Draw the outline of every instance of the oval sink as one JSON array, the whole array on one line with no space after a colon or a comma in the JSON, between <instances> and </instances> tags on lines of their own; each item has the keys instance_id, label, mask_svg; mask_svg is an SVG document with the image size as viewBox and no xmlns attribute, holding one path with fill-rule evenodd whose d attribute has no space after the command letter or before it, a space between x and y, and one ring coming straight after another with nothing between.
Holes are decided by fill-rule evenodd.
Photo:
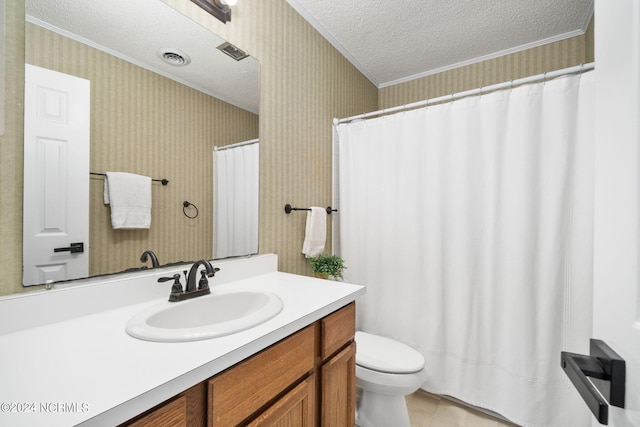
<instances>
[{"instance_id":1,"label":"oval sink","mask_svg":"<svg viewBox=\"0 0 640 427\"><path fill-rule=\"evenodd\" d=\"M130 319L126 326L126 330L129 335L143 340L167 342L177 342L201 340L224 336L245 330L263 323L277 315L283 309L283 303L277 295L267 292L251 290L230 290L228 291L212 291L212 294L180 302L163 304L145 309Z\"/></svg>"}]
</instances>

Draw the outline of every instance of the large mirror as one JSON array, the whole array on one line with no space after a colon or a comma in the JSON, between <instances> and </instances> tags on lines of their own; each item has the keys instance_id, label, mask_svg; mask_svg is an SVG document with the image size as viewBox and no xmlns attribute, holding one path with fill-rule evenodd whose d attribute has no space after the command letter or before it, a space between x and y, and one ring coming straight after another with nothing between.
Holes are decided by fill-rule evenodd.
<instances>
[{"instance_id":1,"label":"large mirror","mask_svg":"<svg viewBox=\"0 0 640 427\"><path fill-rule=\"evenodd\" d=\"M230 57L238 50L224 45L225 41L168 6L160 0L25 0L25 63L90 80L90 119L89 204L89 275L100 275L152 266L150 260L143 264L139 258L145 250L154 251L161 265L213 257L213 147L221 147L258 138L259 62L250 56L240 60ZM150 229L113 230L109 206L103 203L104 179L102 175L108 171L133 173L170 181L166 186L159 182L152 182L152 220Z\"/></svg>"}]
</instances>

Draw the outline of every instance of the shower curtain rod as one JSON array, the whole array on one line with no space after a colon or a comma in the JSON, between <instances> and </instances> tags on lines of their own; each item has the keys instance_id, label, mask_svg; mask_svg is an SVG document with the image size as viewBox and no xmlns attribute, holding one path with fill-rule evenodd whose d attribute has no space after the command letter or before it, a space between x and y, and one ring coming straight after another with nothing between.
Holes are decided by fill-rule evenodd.
<instances>
[{"instance_id":1,"label":"shower curtain rod","mask_svg":"<svg viewBox=\"0 0 640 427\"><path fill-rule=\"evenodd\" d=\"M565 75L576 74L592 70L594 69L594 63L584 64L563 69L513 80L488 86L442 96L395 107L380 110L340 119L334 118L333 121L334 126L343 123L347 123L356 120L369 118L375 116L379 116L428 106L446 101L452 101L466 97L480 95L485 93L531 83L548 80Z\"/></svg>"},{"instance_id":2,"label":"shower curtain rod","mask_svg":"<svg viewBox=\"0 0 640 427\"><path fill-rule=\"evenodd\" d=\"M250 145L259 142L259 139L252 139L254 140L250 140L236 143L224 146L214 146L214 151L221 151L246 145Z\"/></svg>"}]
</instances>

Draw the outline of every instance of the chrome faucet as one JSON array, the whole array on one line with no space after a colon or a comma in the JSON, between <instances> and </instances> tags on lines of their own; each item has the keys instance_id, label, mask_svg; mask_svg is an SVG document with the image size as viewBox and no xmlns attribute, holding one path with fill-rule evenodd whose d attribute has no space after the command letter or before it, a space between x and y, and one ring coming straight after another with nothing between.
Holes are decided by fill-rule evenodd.
<instances>
[{"instance_id":1,"label":"chrome faucet","mask_svg":"<svg viewBox=\"0 0 640 427\"><path fill-rule=\"evenodd\" d=\"M204 295L210 294L210 289L208 285L208 277L213 277L220 268L215 268L206 260L199 260L194 263L188 273L185 269L184 274L187 280L186 289L183 290L182 284L180 282L180 275L176 274L170 277L162 277L158 278L158 282L163 282L171 280L174 280L169 299L170 302L182 301ZM197 287L196 286L196 277L200 266L204 266L205 269L200 271L201 277Z\"/></svg>"},{"instance_id":2,"label":"chrome faucet","mask_svg":"<svg viewBox=\"0 0 640 427\"><path fill-rule=\"evenodd\" d=\"M154 252L150 250L145 250L142 254L140 258L140 262L146 263L149 256L151 258L152 266L152 268L156 268L160 267L158 259Z\"/></svg>"}]
</instances>

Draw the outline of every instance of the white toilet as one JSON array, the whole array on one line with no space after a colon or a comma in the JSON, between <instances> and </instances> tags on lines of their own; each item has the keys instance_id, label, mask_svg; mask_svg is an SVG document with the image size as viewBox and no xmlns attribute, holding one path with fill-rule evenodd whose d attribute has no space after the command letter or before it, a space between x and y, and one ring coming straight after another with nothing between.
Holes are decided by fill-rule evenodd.
<instances>
[{"instance_id":1,"label":"white toilet","mask_svg":"<svg viewBox=\"0 0 640 427\"><path fill-rule=\"evenodd\" d=\"M423 356L416 350L404 344L388 338L358 331L355 336L356 346L356 383L361 392L356 417L356 425L362 427L409 427L410 423L405 396L414 392L425 382L427 373Z\"/></svg>"}]
</instances>

